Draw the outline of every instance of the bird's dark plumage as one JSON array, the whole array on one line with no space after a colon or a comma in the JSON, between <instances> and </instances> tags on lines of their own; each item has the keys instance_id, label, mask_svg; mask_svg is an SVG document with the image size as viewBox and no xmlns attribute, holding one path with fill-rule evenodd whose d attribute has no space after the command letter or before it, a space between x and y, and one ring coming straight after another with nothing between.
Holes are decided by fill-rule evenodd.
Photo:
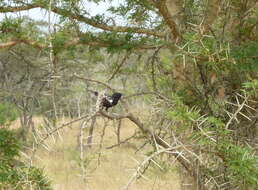
<instances>
[{"instance_id":1,"label":"bird's dark plumage","mask_svg":"<svg viewBox=\"0 0 258 190\"><path fill-rule=\"evenodd\" d=\"M105 109L107 112L109 108L114 106L117 105L117 104L120 99L122 95L121 93L116 92L111 95L113 96L106 95L106 93L102 100L102 105ZM94 90L94 95L97 96L99 95L99 93L95 91Z\"/></svg>"},{"instance_id":2,"label":"bird's dark plumage","mask_svg":"<svg viewBox=\"0 0 258 190\"><path fill-rule=\"evenodd\" d=\"M114 106L117 105L117 104L120 99L122 95L121 93L115 92L115 94L114 92L112 96L110 96L106 95L103 100L103 107L105 107L105 109L107 112L109 108Z\"/></svg>"}]
</instances>

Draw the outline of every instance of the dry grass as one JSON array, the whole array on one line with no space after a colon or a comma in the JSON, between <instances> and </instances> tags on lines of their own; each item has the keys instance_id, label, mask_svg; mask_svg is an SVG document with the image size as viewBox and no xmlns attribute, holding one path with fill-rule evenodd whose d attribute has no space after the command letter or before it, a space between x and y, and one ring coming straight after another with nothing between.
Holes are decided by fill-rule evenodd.
<instances>
[{"instance_id":1,"label":"dry grass","mask_svg":"<svg viewBox=\"0 0 258 190\"><path fill-rule=\"evenodd\" d=\"M99 120L94 133L94 147L86 153L86 157L87 163L86 167L87 177L84 181L81 176L81 170L79 164L79 152L77 142L77 136L79 132L79 123L75 124L60 131L61 137L56 136L54 141L51 137L46 141L50 146L50 152L43 148L39 149L36 154L35 165L43 168L47 174L51 179L55 190L80 190L84 189L95 190L120 190L126 185L133 172L133 169L138 165L136 160L141 161L144 159L143 154L147 152L139 152L135 155L135 148L142 144L141 140L133 140L133 142L123 144L122 146L111 149L105 149L105 147L116 144L116 138L112 121L106 129L106 135L104 136L103 147L101 153L100 162L98 165L100 135L103 128L103 122ZM161 171L160 169L153 167L146 174L147 180L142 178L129 187L132 190L180 190L179 178L175 170L167 170ZM134 125L125 119L122 123L121 138L124 139L132 135L136 129ZM37 126L43 121L39 118L34 118L35 126ZM17 128L19 124L14 122L13 128Z\"/></svg>"}]
</instances>

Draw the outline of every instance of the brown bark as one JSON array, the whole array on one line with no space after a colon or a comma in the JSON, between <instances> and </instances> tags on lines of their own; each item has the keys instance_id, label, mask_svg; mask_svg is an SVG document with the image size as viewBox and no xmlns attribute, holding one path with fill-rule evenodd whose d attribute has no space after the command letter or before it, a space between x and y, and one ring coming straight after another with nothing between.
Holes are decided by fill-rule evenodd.
<instances>
[{"instance_id":1,"label":"brown bark","mask_svg":"<svg viewBox=\"0 0 258 190\"><path fill-rule=\"evenodd\" d=\"M0 43L0 49L2 48L6 48L10 47L23 43L33 46L33 47L41 49L41 48L45 48L46 46L47 45L37 43L36 41L28 40L22 39L24 40L11 40L8 42L6 42Z\"/></svg>"},{"instance_id":2,"label":"brown bark","mask_svg":"<svg viewBox=\"0 0 258 190\"><path fill-rule=\"evenodd\" d=\"M172 15L168 8L168 5L166 0L161 0L157 3L157 7L161 15L166 23L169 27L174 38L176 40L180 39L180 35L178 31L177 26L175 22L172 17L173 13Z\"/></svg>"},{"instance_id":3,"label":"brown bark","mask_svg":"<svg viewBox=\"0 0 258 190\"><path fill-rule=\"evenodd\" d=\"M216 19L218 15L220 4L220 0L209 0L207 6L205 17L202 27L202 30L203 34L207 33L210 27Z\"/></svg>"}]
</instances>

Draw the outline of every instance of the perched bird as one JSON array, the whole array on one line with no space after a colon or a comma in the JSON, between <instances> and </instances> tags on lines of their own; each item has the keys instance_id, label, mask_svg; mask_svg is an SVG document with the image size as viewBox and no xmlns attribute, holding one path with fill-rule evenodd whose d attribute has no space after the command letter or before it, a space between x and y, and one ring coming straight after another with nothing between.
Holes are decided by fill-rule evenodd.
<instances>
[{"instance_id":1,"label":"perched bird","mask_svg":"<svg viewBox=\"0 0 258 190\"><path fill-rule=\"evenodd\" d=\"M95 91L92 91L96 97L97 95L98 97L97 107L104 107L107 112L109 108L114 106L117 105L117 104L120 99L122 95L121 93L116 92L114 93L110 96L104 93L99 93Z\"/></svg>"},{"instance_id":2,"label":"perched bird","mask_svg":"<svg viewBox=\"0 0 258 190\"><path fill-rule=\"evenodd\" d=\"M104 108L105 106L105 110L108 111L109 108L114 106L117 105L117 104L120 99L122 95L121 93L116 92L111 95L113 96L110 96L106 95L103 99L102 104Z\"/></svg>"}]
</instances>

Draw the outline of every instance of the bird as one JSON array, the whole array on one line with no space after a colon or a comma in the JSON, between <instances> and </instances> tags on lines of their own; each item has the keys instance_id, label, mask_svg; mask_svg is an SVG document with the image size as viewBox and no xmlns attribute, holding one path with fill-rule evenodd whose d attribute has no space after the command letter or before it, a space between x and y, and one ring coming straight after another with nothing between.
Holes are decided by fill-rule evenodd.
<instances>
[{"instance_id":1,"label":"bird","mask_svg":"<svg viewBox=\"0 0 258 190\"><path fill-rule=\"evenodd\" d=\"M103 100L102 101L103 108L104 106L106 111L108 111L109 108L114 106L117 105L118 102L122 96L122 94L118 92L116 92L111 95L113 96L107 96L109 95L104 96Z\"/></svg>"},{"instance_id":2,"label":"bird","mask_svg":"<svg viewBox=\"0 0 258 190\"><path fill-rule=\"evenodd\" d=\"M101 98L100 103L101 105L100 106L105 108L105 109L107 112L109 108L114 106L117 105L117 104L121 98L122 97L122 93L116 92L114 92L111 96L106 94L105 92L103 95L100 93L96 91L92 91L96 97L97 96L99 98L99 96L103 96L101 97L100 98Z\"/></svg>"}]
</instances>

